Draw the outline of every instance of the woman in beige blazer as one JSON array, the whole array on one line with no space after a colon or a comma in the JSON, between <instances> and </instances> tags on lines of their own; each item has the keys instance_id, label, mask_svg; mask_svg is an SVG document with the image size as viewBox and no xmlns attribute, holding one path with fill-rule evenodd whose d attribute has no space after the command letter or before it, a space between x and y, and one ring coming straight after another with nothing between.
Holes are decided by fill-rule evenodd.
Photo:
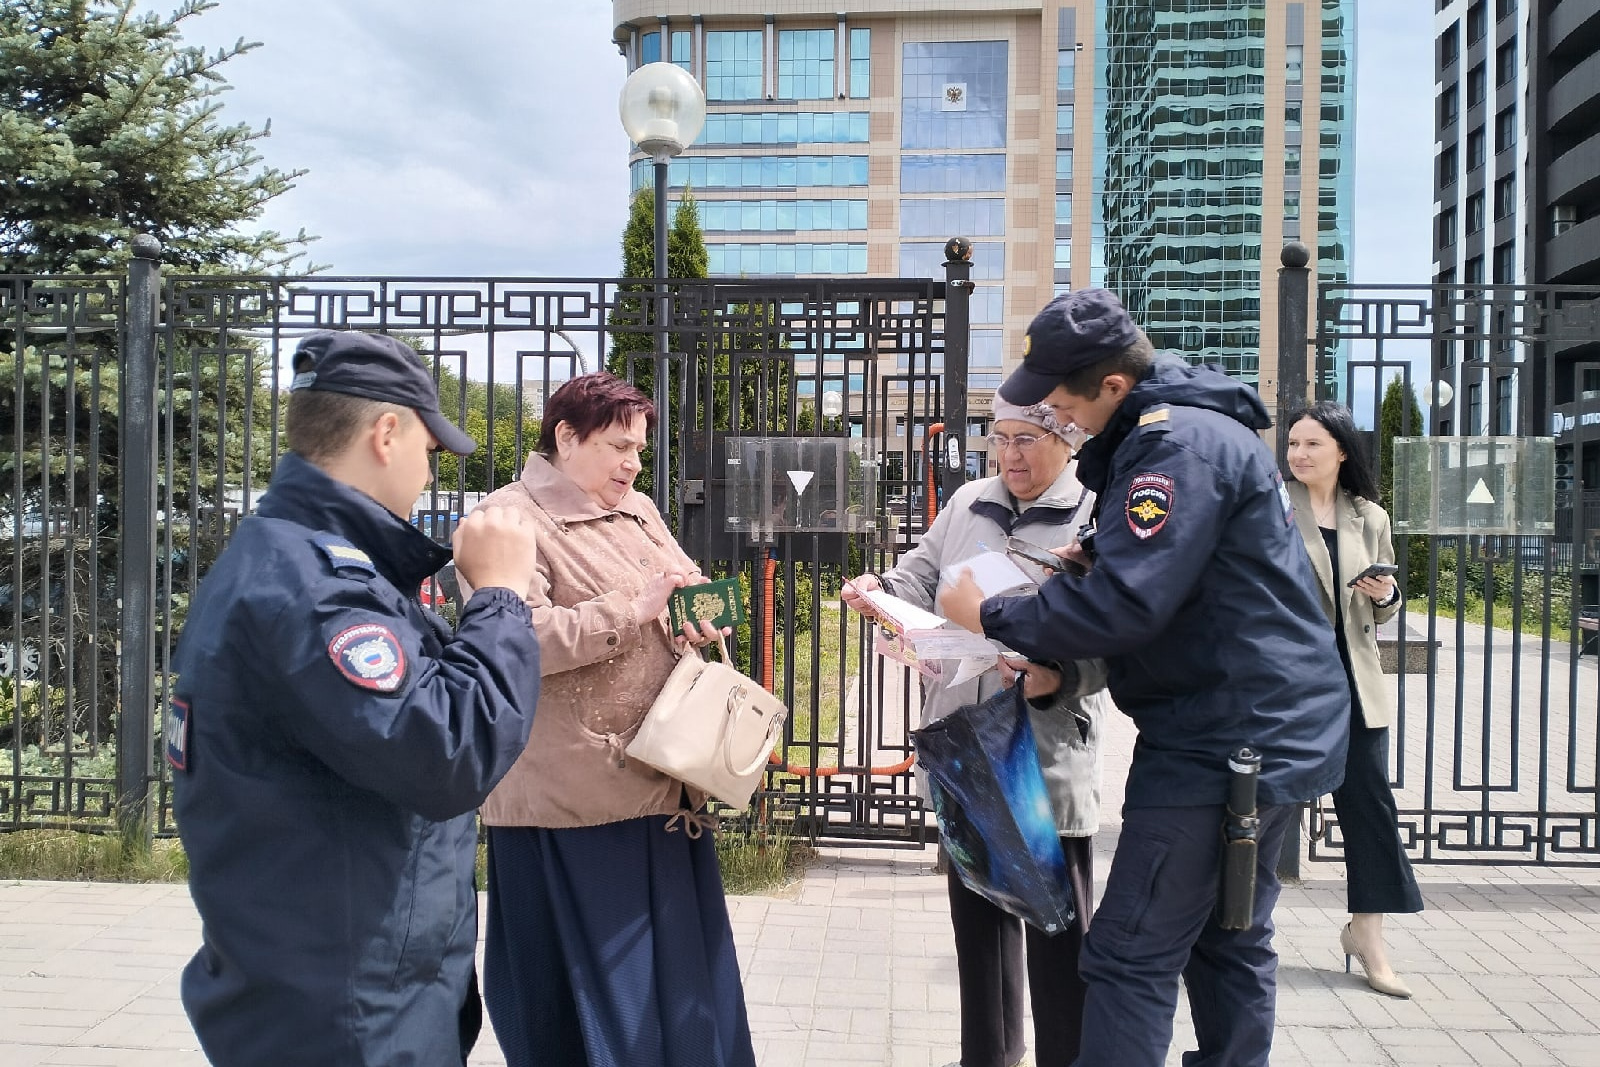
<instances>
[{"instance_id":1,"label":"woman in beige blazer","mask_svg":"<svg viewBox=\"0 0 1600 1067\"><path fill-rule=\"evenodd\" d=\"M1321 401L1289 420L1287 459L1296 483L1289 486L1296 522L1318 578L1324 609L1336 632L1338 648L1351 684L1351 735L1344 782L1332 795L1346 854L1349 922L1340 932L1348 972L1352 956L1361 963L1368 984L1378 992L1407 999L1412 993L1389 964L1383 938L1383 914L1421 912L1422 900L1399 835L1397 809L1388 776L1388 729L1395 714L1379 661L1375 628L1398 612L1402 593L1393 575L1357 578L1372 563L1392 564L1394 557L1388 514L1375 501L1379 495L1349 410Z\"/></svg>"}]
</instances>

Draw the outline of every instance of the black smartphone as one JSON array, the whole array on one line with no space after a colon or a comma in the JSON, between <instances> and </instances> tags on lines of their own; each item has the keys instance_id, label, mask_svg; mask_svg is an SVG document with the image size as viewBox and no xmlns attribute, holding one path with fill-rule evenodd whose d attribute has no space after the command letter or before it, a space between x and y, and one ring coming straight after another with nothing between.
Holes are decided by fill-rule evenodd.
<instances>
[{"instance_id":1,"label":"black smartphone","mask_svg":"<svg viewBox=\"0 0 1600 1067\"><path fill-rule=\"evenodd\" d=\"M1370 565L1347 582L1347 586L1352 587L1360 580L1370 577L1379 577L1392 575L1397 573L1399 568L1396 564L1375 563Z\"/></svg>"},{"instance_id":2,"label":"black smartphone","mask_svg":"<svg viewBox=\"0 0 1600 1067\"><path fill-rule=\"evenodd\" d=\"M1085 572L1081 566L1048 550L1014 537L1008 537L1006 543L1006 553L1035 564L1053 573L1061 573L1081 575Z\"/></svg>"}]
</instances>

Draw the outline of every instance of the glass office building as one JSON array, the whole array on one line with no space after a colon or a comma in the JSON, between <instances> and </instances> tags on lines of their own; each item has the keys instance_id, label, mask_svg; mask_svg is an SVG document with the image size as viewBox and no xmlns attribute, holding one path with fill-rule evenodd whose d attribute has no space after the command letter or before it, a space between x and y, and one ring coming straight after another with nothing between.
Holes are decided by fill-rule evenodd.
<instances>
[{"instance_id":1,"label":"glass office building","mask_svg":"<svg viewBox=\"0 0 1600 1067\"><path fill-rule=\"evenodd\" d=\"M658 58L681 64L700 80L709 97L707 131L669 170L673 188L693 187L716 274L942 275L942 242L957 234L975 242L972 373L975 436L993 389L1020 359L1022 336L1033 314L1057 292L1094 283L1118 292L1158 346L1216 364L1258 385L1270 406L1275 397L1277 251L1290 239L1308 244L1319 278L1344 278L1349 258L1352 165L1354 0L1045 0L957 4L934 12L911 0L858 0L844 8L766 0L613 0L614 38L629 67ZM650 185L649 162L634 154L634 186Z\"/></svg>"}]
</instances>

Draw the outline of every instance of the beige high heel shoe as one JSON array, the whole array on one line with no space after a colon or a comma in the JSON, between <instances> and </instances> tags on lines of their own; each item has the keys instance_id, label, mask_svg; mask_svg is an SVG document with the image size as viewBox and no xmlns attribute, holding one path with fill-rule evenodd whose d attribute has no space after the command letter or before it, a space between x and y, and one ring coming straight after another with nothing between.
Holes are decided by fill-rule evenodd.
<instances>
[{"instance_id":1,"label":"beige high heel shoe","mask_svg":"<svg viewBox=\"0 0 1600 1067\"><path fill-rule=\"evenodd\" d=\"M1385 978L1378 977L1373 974L1367 960L1356 944L1348 922L1340 931L1340 943L1345 955L1345 971L1350 974L1352 957L1361 964L1366 983L1374 990L1385 995L1401 999L1411 999L1412 992L1405 982L1395 974Z\"/></svg>"}]
</instances>

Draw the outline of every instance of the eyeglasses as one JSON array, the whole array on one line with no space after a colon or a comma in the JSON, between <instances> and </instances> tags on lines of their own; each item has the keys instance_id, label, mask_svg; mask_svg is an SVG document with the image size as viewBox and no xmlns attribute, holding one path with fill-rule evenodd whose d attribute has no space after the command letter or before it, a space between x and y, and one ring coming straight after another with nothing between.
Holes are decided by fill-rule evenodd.
<instances>
[{"instance_id":1,"label":"eyeglasses","mask_svg":"<svg viewBox=\"0 0 1600 1067\"><path fill-rule=\"evenodd\" d=\"M997 452L1004 452L1010 445L1015 445L1019 451L1025 452L1031 451L1041 439L1041 435L1022 434L1009 436L1001 433L990 433L986 439L991 448Z\"/></svg>"}]
</instances>

